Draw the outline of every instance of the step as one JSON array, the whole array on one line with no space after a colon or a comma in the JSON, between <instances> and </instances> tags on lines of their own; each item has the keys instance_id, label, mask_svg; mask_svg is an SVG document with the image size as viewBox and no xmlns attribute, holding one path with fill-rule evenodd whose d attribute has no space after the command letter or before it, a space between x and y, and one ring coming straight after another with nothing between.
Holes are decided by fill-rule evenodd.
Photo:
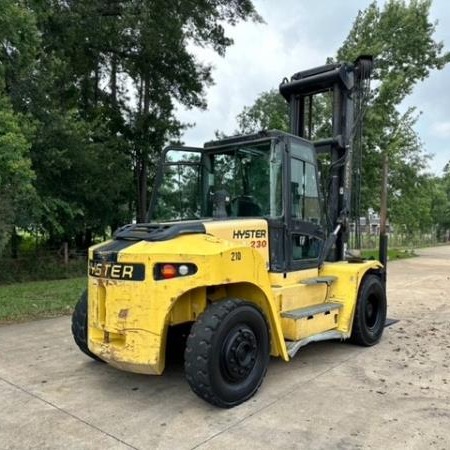
<instances>
[{"instance_id":1,"label":"step","mask_svg":"<svg viewBox=\"0 0 450 450\"><path fill-rule=\"evenodd\" d=\"M322 277L317 277L303 279L298 283L308 285L327 284L328 287L329 286L338 278L334 276L320 276Z\"/></svg>"},{"instance_id":2,"label":"step","mask_svg":"<svg viewBox=\"0 0 450 450\"><path fill-rule=\"evenodd\" d=\"M329 303L323 303L316 305L283 312L281 313L281 317L286 318L297 320L299 319L312 317L317 314L330 312L333 310L340 309L343 305L340 303L327 302Z\"/></svg>"},{"instance_id":3,"label":"step","mask_svg":"<svg viewBox=\"0 0 450 450\"><path fill-rule=\"evenodd\" d=\"M327 340L339 339L342 340L347 338L348 336L341 332L334 330L331 330L320 333L301 339L297 341L286 341L286 346L288 354L291 358L294 357L298 350L302 347L312 342L317 342Z\"/></svg>"}]
</instances>

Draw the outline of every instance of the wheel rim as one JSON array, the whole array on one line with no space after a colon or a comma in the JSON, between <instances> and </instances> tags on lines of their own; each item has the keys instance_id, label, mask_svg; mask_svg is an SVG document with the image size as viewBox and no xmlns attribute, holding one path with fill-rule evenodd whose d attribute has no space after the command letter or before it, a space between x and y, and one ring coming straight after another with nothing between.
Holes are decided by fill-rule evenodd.
<instances>
[{"instance_id":1,"label":"wheel rim","mask_svg":"<svg viewBox=\"0 0 450 450\"><path fill-rule=\"evenodd\" d=\"M228 380L232 382L238 382L246 379L254 368L257 359L258 347L257 339L252 329L247 325L238 325L229 332L224 342L221 354L221 365L223 373Z\"/></svg>"},{"instance_id":2,"label":"wheel rim","mask_svg":"<svg viewBox=\"0 0 450 450\"><path fill-rule=\"evenodd\" d=\"M370 295L367 300L366 304L365 313L365 318L366 324L368 328L372 329L376 326L379 319L380 305L378 299L376 295Z\"/></svg>"}]
</instances>

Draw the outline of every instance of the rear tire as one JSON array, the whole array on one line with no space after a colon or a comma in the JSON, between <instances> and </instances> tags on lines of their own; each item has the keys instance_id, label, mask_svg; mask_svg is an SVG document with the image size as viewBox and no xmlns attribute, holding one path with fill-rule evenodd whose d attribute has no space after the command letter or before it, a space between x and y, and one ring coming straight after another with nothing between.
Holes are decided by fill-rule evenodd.
<instances>
[{"instance_id":1,"label":"rear tire","mask_svg":"<svg viewBox=\"0 0 450 450\"><path fill-rule=\"evenodd\" d=\"M187 341L185 352L185 371L187 380L194 392L201 398L214 405L225 408L233 407L247 400L254 395L260 386L266 373L270 355L270 345L269 330L263 314L255 305L236 299L230 299L211 304L193 325Z\"/></svg>"},{"instance_id":2,"label":"rear tire","mask_svg":"<svg viewBox=\"0 0 450 450\"><path fill-rule=\"evenodd\" d=\"M87 334L88 330L87 297L87 290L82 295L76 305L74 311L72 315L72 326L71 324L72 334L75 342L81 351L91 358L98 361L105 362L90 351L87 344L88 338Z\"/></svg>"},{"instance_id":3,"label":"rear tire","mask_svg":"<svg viewBox=\"0 0 450 450\"><path fill-rule=\"evenodd\" d=\"M363 280L359 290L352 332L350 339L352 343L363 346L371 346L377 343L380 339L383 333L385 325L387 307L386 294L385 289L381 280L377 275L368 274Z\"/></svg>"}]
</instances>

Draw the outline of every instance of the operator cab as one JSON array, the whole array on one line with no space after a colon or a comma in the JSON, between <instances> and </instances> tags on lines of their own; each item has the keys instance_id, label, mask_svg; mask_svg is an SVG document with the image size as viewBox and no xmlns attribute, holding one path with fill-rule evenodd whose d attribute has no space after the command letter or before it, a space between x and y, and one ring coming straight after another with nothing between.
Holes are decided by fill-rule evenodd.
<instances>
[{"instance_id":1,"label":"operator cab","mask_svg":"<svg viewBox=\"0 0 450 450\"><path fill-rule=\"evenodd\" d=\"M187 147L167 147L163 153L149 209L149 218L152 222L207 221L254 218L263 218L268 222L270 255L270 271L281 272L317 267L319 254L325 237L324 216L319 197L319 184L316 154L313 144L309 141L281 131L269 131L251 135L234 137L207 143L203 149Z\"/></svg>"}]
</instances>

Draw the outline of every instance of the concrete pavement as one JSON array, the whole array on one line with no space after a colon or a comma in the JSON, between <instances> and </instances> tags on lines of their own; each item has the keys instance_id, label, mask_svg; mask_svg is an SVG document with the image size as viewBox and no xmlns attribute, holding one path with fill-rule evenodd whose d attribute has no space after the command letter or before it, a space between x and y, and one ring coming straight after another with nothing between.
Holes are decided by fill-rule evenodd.
<instances>
[{"instance_id":1,"label":"concrete pavement","mask_svg":"<svg viewBox=\"0 0 450 450\"><path fill-rule=\"evenodd\" d=\"M72 340L69 317L0 326L0 449L104 449L194 449L276 448L285 449L352 449L356 448L400 449L450 449L450 246L422 250L422 257L390 263L388 274L389 316L401 321L387 329L379 345L366 349L339 342L316 343L303 348L289 364L273 359L259 393L248 402L231 410L217 409L198 399L190 390L184 379L182 362L173 362L162 377L143 376L118 371L104 364L92 361L79 352Z\"/></svg>"}]
</instances>

